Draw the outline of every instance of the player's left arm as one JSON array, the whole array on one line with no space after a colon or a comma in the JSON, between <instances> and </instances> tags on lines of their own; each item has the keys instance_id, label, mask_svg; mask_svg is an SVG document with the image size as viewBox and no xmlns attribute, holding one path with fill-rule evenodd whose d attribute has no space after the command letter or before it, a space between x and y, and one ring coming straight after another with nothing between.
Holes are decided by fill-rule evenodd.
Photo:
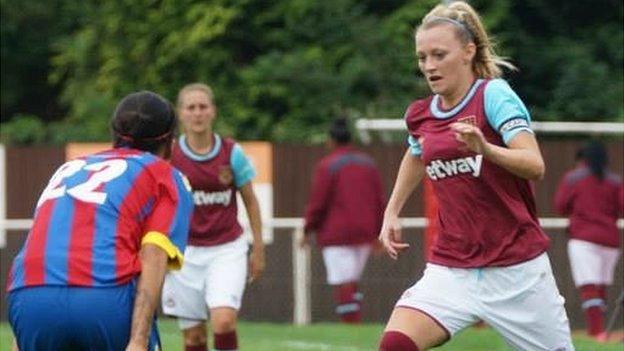
<instances>
[{"instance_id":1,"label":"player's left arm","mask_svg":"<svg viewBox=\"0 0 624 351\"><path fill-rule=\"evenodd\" d=\"M138 281L132 317L130 340L125 351L143 350L147 350L149 337L151 330L155 312L158 305L160 294L167 268L169 258L166 252L158 246L154 244L144 244L140 252L140 257L142 270Z\"/></svg>"},{"instance_id":2,"label":"player's left arm","mask_svg":"<svg viewBox=\"0 0 624 351\"><path fill-rule=\"evenodd\" d=\"M451 129L455 132L456 138L474 152L482 155L487 159L521 178L532 180L541 180L545 172L545 167L539 146L533 132L530 128L530 114L522 102L512 89L501 78L488 82L485 92L485 110L490 126L500 134L507 147L502 147L488 142L479 128L470 124L460 123L451 124Z\"/></svg>"},{"instance_id":3,"label":"player's left arm","mask_svg":"<svg viewBox=\"0 0 624 351\"><path fill-rule=\"evenodd\" d=\"M252 185L252 179L256 176L256 172L251 162L237 143L232 150L230 163L233 171L235 184L241 195L248 217L253 238L252 250L249 262L250 282L260 278L265 268L265 263L264 244L262 238L262 225L260 207Z\"/></svg>"},{"instance_id":4,"label":"player's left arm","mask_svg":"<svg viewBox=\"0 0 624 351\"><path fill-rule=\"evenodd\" d=\"M249 182L239 189L242 198L245 205L251 228L253 239L252 251L250 257L250 282L260 278L265 268L265 261L264 244L262 238L262 227L260 207L251 182Z\"/></svg>"},{"instance_id":5,"label":"player's left arm","mask_svg":"<svg viewBox=\"0 0 624 351\"><path fill-rule=\"evenodd\" d=\"M158 192L152 211L142 224L147 232L142 236L139 257L141 264L141 273L138 281L133 311L129 343L126 350L146 350L152 325L159 301L164 278L168 269L180 269L183 263L183 252L186 246L193 207L190 185L179 172L168 167L157 165L162 167L156 170L161 177L157 186Z\"/></svg>"}]
</instances>

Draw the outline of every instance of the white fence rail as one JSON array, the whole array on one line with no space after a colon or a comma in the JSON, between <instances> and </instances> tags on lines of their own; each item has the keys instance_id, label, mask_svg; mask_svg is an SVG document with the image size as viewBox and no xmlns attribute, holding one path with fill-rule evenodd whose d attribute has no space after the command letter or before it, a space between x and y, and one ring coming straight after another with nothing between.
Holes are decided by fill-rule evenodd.
<instances>
[{"instance_id":1,"label":"white fence rail","mask_svg":"<svg viewBox=\"0 0 624 351\"><path fill-rule=\"evenodd\" d=\"M267 225L271 226L275 229L292 229L292 254L293 276L294 305L293 310L293 323L297 325L308 325L311 321L311 256L309 248L303 248L299 245L303 237L303 218L272 218ZM0 236L4 235L6 230L28 230L32 224L32 219L5 219L0 221ZM562 229L567 227L569 222L567 218L540 218L540 223L544 229ZM404 228L425 228L428 222L427 218L421 217L414 217L410 218L402 218L401 223ZM620 229L624 228L624 219L619 219L617 224Z\"/></svg>"},{"instance_id":2,"label":"white fence rail","mask_svg":"<svg viewBox=\"0 0 624 351\"><path fill-rule=\"evenodd\" d=\"M536 133L553 134L615 134L624 135L624 123L612 122L532 122L532 128ZM371 139L370 131L375 131L383 133L394 131L407 131L404 119L358 119L354 125L358 131L360 138L363 143L370 143Z\"/></svg>"}]
</instances>

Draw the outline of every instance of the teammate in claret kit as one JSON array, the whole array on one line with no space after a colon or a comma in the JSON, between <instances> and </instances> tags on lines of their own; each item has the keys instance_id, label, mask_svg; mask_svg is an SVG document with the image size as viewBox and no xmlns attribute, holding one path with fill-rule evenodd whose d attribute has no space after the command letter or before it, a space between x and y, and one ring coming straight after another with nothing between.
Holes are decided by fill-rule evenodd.
<instances>
[{"instance_id":1,"label":"teammate in claret kit","mask_svg":"<svg viewBox=\"0 0 624 351\"><path fill-rule=\"evenodd\" d=\"M530 126L530 116L523 103L501 76L500 66L511 66L495 54L478 15L467 3L458 1L437 6L425 16L415 33L416 51L419 67L434 95L412 103L405 113L410 145L401 163L394 188L385 213L380 239L389 255L395 258L410 245L402 242L398 216L407 199L425 175L429 177L439 204L438 217L439 233L422 277L399 298L382 337L379 349L385 351L406 351L425 350L444 343L460 331L482 320L499 332L510 346L518 350L573 350L564 301L558 291L547 254L549 240L539 225L530 181L542 179L545 167L539 148Z\"/></svg>"},{"instance_id":2,"label":"teammate in claret kit","mask_svg":"<svg viewBox=\"0 0 624 351\"><path fill-rule=\"evenodd\" d=\"M351 136L345 119L336 119L329 132L330 138L328 143L331 153L323 158L317 165L314 174L309 201L306 208L303 246L308 244L312 235L316 234L316 242L321 248L327 274L327 281L333 288L333 293L336 306L335 310L341 321L347 323L359 323L361 319L361 305L363 296L358 290L358 284L381 226L385 198L383 192L380 175L371 157L356 149L350 144Z\"/></svg>"},{"instance_id":3,"label":"teammate in claret kit","mask_svg":"<svg viewBox=\"0 0 624 351\"><path fill-rule=\"evenodd\" d=\"M23 247L14 260L8 284L9 319L20 351L63 350L153 350L159 347L159 337L154 318L167 266L178 270L183 262L182 252L185 248L193 203L188 185L180 173L163 159L170 155L176 120L174 106L158 95L147 91L127 95L118 105L112 120L114 149L71 160L58 169L39 198L32 227Z\"/></svg>"},{"instance_id":4,"label":"teammate in claret kit","mask_svg":"<svg viewBox=\"0 0 624 351\"><path fill-rule=\"evenodd\" d=\"M264 246L262 241L260 209L251 182L256 172L240 146L232 139L224 138L213 132L212 126L216 116L213 92L206 84L194 83L184 87L178 94L178 111L184 132L173 149L172 164L181 170L188 178L192 186L195 205L189 236L189 244L184 254L185 264L182 270L168 275L163 289L162 304L164 313L177 317L179 326L183 333L185 351L206 351L208 347L206 324L209 312L215 350L238 350L238 339L236 331L237 314L240 308L248 273L248 244L237 218L236 192L240 192L247 211L253 236L253 245L249 263L249 280L257 280L265 269Z\"/></svg>"},{"instance_id":5,"label":"teammate in claret kit","mask_svg":"<svg viewBox=\"0 0 624 351\"><path fill-rule=\"evenodd\" d=\"M606 305L607 286L613 282L613 275L620 253L620 233L616 224L618 216L624 214L624 196L621 178L617 175L606 170L608 156L604 145L598 141L591 141L577 152L577 166L567 173L561 181L555 196L555 207L560 214L570 217L568 251L573 280L580 293L586 320L586 328L589 335L597 337L604 331L604 317Z\"/></svg>"}]
</instances>

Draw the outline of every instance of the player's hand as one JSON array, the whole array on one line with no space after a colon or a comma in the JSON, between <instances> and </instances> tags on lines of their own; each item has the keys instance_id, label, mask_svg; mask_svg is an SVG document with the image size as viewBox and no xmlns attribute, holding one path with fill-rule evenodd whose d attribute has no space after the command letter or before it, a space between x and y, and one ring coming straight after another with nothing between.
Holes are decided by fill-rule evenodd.
<instances>
[{"instance_id":1,"label":"player's hand","mask_svg":"<svg viewBox=\"0 0 624 351\"><path fill-rule=\"evenodd\" d=\"M465 144L468 149L478 154L485 154L488 144L480 128L468 123L457 122L450 125L451 130L455 131L455 136L457 140Z\"/></svg>"},{"instance_id":2,"label":"player's hand","mask_svg":"<svg viewBox=\"0 0 624 351\"><path fill-rule=\"evenodd\" d=\"M252 251L249 260L249 273L250 271L249 280L249 284L255 281L261 277L264 271L265 267L265 254L264 243L254 243L252 247Z\"/></svg>"},{"instance_id":3,"label":"player's hand","mask_svg":"<svg viewBox=\"0 0 624 351\"><path fill-rule=\"evenodd\" d=\"M399 220L397 216L390 216L388 217L384 217L384 219L379 239L385 250L391 258L397 260L399 253L408 248L410 244L402 242L401 235L401 226Z\"/></svg>"}]
</instances>

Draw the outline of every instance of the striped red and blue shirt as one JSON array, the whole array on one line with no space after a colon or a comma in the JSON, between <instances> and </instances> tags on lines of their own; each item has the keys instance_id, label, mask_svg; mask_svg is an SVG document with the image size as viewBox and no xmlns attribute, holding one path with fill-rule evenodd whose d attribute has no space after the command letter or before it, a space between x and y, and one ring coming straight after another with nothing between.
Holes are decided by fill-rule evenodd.
<instances>
[{"instance_id":1,"label":"striped red and blue shirt","mask_svg":"<svg viewBox=\"0 0 624 351\"><path fill-rule=\"evenodd\" d=\"M61 166L52 177L41 195L35 211L34 222L23 247L14 260L8 283L8 291L24 287L45 285L66 286L105 287L124 284L140 274L141 268L139 254L142 244L149 243L158 245L167 252L173 267L181 265L182 253L186 245L193 204L189 185L181 173L164 160L146 152L124 148L118 148L69 161Z\"/></svg>"}]
</instances>

